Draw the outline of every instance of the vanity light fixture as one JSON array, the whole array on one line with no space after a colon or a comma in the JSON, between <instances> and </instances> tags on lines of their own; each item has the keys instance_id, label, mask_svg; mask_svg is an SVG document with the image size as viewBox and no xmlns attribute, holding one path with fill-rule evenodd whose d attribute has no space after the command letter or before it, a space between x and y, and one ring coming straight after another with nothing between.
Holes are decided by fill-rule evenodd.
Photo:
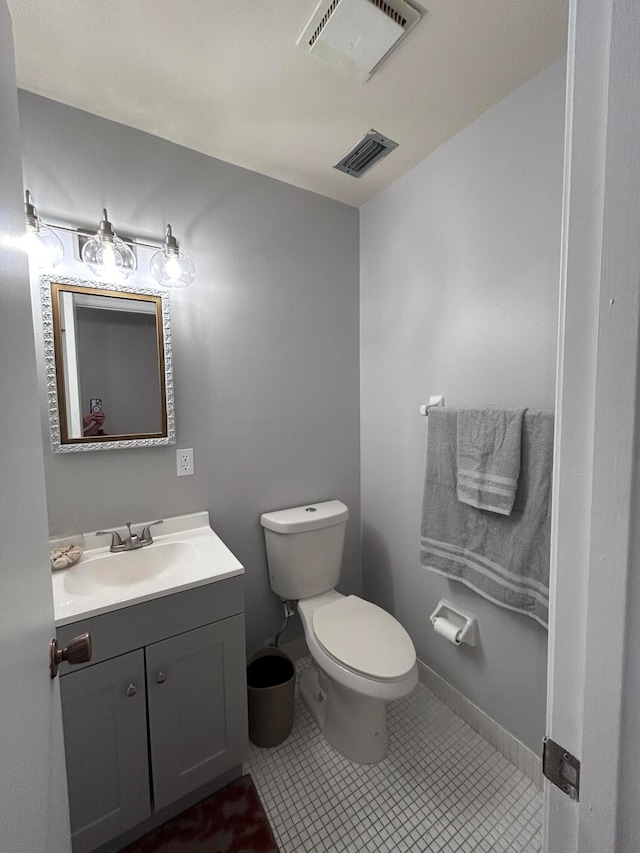
<instances>
[{"instance_id":1,"label":"vanity light fixture","mask_svg":"<svg viewBox=\"0 0 640 853\"><path fill-rule=\"evenodd\" d=\"M103 208L103 218L95 235L85 242L82 247L81 256L83 262L87 264L96 276L106 279L127 279L135 272L137 265L135 254L129 246L116 235L108 218L107 210Z\"/></svg>"},{"instance_id":2,"label":"vanity light fixture","mask_svg":"<svg viewBox=\"0 0 640 853\"><path fill-rule=\"evenodd\" d=\"M26 232L23 245L29 256L40 269L51 269L62 261L64 254L63 245L58 236L40 218L33 203L30 191L25 190L25 222Z\"/></svg>"},{"instance_id":3,"label":"vanity light fixture","mask_svg":"<svg viewBox=\"0 0 640 853\"><path fill-rule=\"evenodd\" d=\"M195 265L189 256L180 249L174 235L170 223L166 228L166 235L162 249L154 254L150 262L150 272L160 285L169 288L186 288L193 282L195 275Z\"/></svg>"},{"instance_id":4,"label":"vanity light fixture","mask_svg":"<svg viewBox=\"0 0 640 853\"><path fill-rule=\"evenodd\" d=\"M196 270L192 260L179 246L169 223L166 228L165 238L162 246L119 238L115 232L105 209L97 231L93 236L89 236L87 231L61 225L46 223L40 218L33 203L30 191L25 190L25 219L26 233L19 241L19 247L27 251L33 262L41 269L51 269L62 261L64 254L64 245L52 229L68 232L77 236L80 242L80 257L97 277L109 281L125 281L138 269L136 255L132 247L140 247L157 250L150 260L150 272L159 284L167 288L186 288L194 281Z\"/></svg>"}]
</instances>

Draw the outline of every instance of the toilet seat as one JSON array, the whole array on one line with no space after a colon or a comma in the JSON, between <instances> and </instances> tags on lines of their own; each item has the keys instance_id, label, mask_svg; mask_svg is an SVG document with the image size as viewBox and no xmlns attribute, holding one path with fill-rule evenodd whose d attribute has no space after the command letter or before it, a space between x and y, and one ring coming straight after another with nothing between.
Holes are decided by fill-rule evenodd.
<instances>
[{"instance_id":1,"label":"toilet seat","mask_svg":"<svg viewBox=\"0 0 640 853\"><path fill-rule=\"evenodd\" d=\"M341 665L363 676L382 681L393 681L405 678L415 665L416 661L414 646L407 632L391 615L376 605L352 595L344 597L315 609L312 618L313 629L316 640L325 653Z\"/></svg>"}]
</instances>

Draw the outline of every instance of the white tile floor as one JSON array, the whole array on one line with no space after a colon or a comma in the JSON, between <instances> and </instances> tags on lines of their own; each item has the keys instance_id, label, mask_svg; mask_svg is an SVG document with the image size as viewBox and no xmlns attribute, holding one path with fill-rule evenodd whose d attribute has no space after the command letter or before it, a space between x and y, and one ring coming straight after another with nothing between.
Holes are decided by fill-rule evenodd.
<instances>
[{"instance_id":1,"label":"white tile floor","mask_svg":"<svg viewBox=\"0 0 640 853\"><path fill-rule=\"evenodd\" d=\"M321 853L325 851L366 851L450 853L534 853L541 850L542 794L534 784L420 683L410 696L388 705L389 753L378 765L361 766L342 757L326 744L302 702L296 697L294 731L281 746L271 749L252 748L244 770L252 774L282 853ZM308 658L298 664L299 671L309 663Z\"/></svg>"}]
</instances>

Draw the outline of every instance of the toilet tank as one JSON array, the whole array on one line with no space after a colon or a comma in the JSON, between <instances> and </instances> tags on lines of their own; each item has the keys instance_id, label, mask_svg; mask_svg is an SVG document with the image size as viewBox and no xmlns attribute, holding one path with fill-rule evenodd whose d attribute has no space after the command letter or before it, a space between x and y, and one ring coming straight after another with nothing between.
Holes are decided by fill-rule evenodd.
<instances>
[{"instance_id":1,"label":"toilet tank","mask_svg":"<svg viewBox=\"0 0 640 853\"><path fill-rule=\"evenodd\" d=\"M334 588L339 582L348 509L341 501L333 500L263 514L259 522L264 527L271 589L284 600L296 600L313 597Z\"/></svg>"}]
</instances>

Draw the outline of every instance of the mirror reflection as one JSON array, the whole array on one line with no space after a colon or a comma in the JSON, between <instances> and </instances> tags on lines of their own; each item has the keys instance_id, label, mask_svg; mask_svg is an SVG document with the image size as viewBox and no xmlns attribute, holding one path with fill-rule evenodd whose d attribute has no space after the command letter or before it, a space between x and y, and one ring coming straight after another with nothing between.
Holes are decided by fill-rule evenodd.
<instances>
[{"instance_id":1,"label":"mirror reflection","mask_svg":"<svg viewBox=\"0 0 640 853\"><path fill-rule=\"evenodd\" d=\"M127 287L126 291L90 282L76 283L43 276L43 316L45 320L45 348L47 344L46 317L50 298L57 409L51 421L52 448L56 450L73 449L107 449L116 441L119 446L173 443L168 429L167 406L167 375L165 330L168 326L168 312L163 312L163 295Z\"/></svg>"}]
</instances>

